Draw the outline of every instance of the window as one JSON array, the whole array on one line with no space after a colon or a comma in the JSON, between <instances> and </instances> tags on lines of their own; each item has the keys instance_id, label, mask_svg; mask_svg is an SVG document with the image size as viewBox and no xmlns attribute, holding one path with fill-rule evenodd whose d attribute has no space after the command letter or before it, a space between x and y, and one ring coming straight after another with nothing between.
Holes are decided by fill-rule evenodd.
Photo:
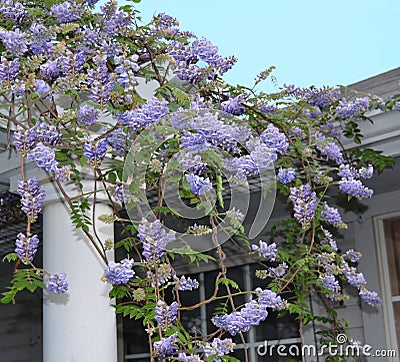
<instances>
[{"instance_id":1,"label":"window","mask_svg":"<svg viewBox=\"0 0 400 362\"><path fill-rule=\"evenodd\" d=\"M378 218L377 222L378 240L378 250L380 258L380 274L383 300L384 302L383 307L386 337L389 348L397 350L397 346L400 346L400 215L389 216Z\"/></svg>"},{"instance_id":2,"label":"window","mask_svg":"<svg viewBox=\"0 0 400 362\"><path fill-rule=\"evenodd\" d=\"M276 356L258 356L256 349L268 339L268 345L277 344L296 345L300 347L299 328L298 324L293 316L287 315L281 318L277 318L277 312L270 312L266 321L245 334L248 350L249 360L255 362L268 361L273 362L290 360ZM124 361L146 362L150 360L147 346L147 335L141 322L123 318L123 325ZM219 306L219 302L214 302L193 311L181 313L181 320L186 329L193 335L207 335L217 329L210 321L215 309ZM218 271L210 271L191 275L200 282L200 287L195 291L181 292L181 305L192 305L209 297L214 291L214 282ZM244 290L253 290L259 286L265 288L267 282L254 278L257 265L245 265L228 268L228 276L237 282L240 288ZM231 354L241 361L245 361L244 352L244 346L239 335L232 338L236 345L235 351ZM239 306L247 301L244 296L237 296L234 303ZM290 361L295 361L292 356Z\"/></svg>"}]
</instances>

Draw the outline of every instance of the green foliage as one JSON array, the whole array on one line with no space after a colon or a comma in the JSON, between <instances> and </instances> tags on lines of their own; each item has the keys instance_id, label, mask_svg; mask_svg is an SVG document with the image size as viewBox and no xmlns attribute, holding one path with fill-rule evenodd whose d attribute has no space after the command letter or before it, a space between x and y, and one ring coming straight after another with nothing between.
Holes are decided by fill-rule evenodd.
<instances>
[{"instance_id":1,"label":"green foliage","mask_svg":"<svg viewBox=\"0 0 400 362\"><path fill-rule=\"evenodd\" d=\"M230 286L237 290L241 290L240 289L238 285L235 281L231 279L226 277L222 277L217 280L217 285L222 284L226 286Z\"/></svg>"},{"instance_id":2,"label":"green foliage","mask_svg":"<svg viewBox=\"0 0 400 362\"><path fill-rule=\"evenodd\" d=\"M17 294L25 289L32 293L38 288L44 288L44 284L43 282L41 273L37 270L33 269L19 269L13 276L11 282L11 286L7 288L9 290L2 293L3 296L0 300L1 303L6 304L11 303L9 302L15 303L15 298Z\"/></svg>"},{"instance_id":3,"label":"green foliage","mask_svg":"<svg viewBox=\"0 0 400 362\"><path fill-rule=\"evenodd\" d=\"M126 305L118 305L114 308L116 308L116 312L123 315L123 317L129 316L130 319L144 319L149 309L154 309L155 305L151 303L151 308L146 308L140 307L134 304L130 304ZM155 317L153 313L152 318Z\"/></svg>"},{"instance_id":4,"label":"green foliage","mask_svg":"<svg viewBox=\"0 0 400 362\"><path fill-rule=\"evenodd\" d=\"M351 151L351 157L354 158L360 159L366 167L369 163L381 173L385 168L394 166L394 157L388 156L383 155L384 152L371 149L360 149L358 148Z\"/></svg>"},{"instance_id":5,"label":"green foliage","mask_svg":"<svg viewBox=\"0 0 400 362\"><path fill-rule=\"evenodd\" d=\"M348 121L345 126L344 133L344 135L345 137L353 139L355 143L360 144L361 144L361 140L363 136L362 137L361 131L357 123L353 121Z\"/></svg>"},{"instance_id":6,"label":"green foliage","mask_svg":"<svg viewBox=\"0 0 400 362\"><path fill-rule=\"evenodd\" d=\"M137 242L137 240L135 238L131 237L126 237L119 241L114 244L114 248L117 249L123 247L127 252L131 252L133 248L133 244L134 246Z\"/></svg>"},{"instance_id":7,"label":"green foliage","mask_svg":"<svg viewBox=\"0 0 400 362\"><path fill-rule=\"evenodd\" d=\"M19 259L18 255L15 253L11 253L7 254L3 259L3 263L5 261L9 262L16 261Z\"/></svg>"},{"instance_id":8,"label":"green foliage","mask_svg":"<svg viewBox=\"0 0 400 362\"><path fill-rule=\"evenodd\" d=\"M71 219L76 228L80 228L86 232L89 232L89 227L91 224L91 219L89 215L87 213L91 208L89 198L84 198L80 201L76 201L72 202L71 209Z\"/></svg>"},{"instance_id":9,"label":"green foliage","mask_svg":"<svg viewBox=\"0 0 400 362\"><path fill-rule=\"evenodd\" d=\"M174 248L168 251L168 254L174 261L175 255L181 255L181 256L189 259L189 263L192 264L196 263L197 266L199 266L201 261L202 262L208 263L210 261L214 261L215 263L216 259L215 258L209 255L199 252L195 251L188 246L183 246L185 247L178 248Z\"/></svg>"}]
</instances>

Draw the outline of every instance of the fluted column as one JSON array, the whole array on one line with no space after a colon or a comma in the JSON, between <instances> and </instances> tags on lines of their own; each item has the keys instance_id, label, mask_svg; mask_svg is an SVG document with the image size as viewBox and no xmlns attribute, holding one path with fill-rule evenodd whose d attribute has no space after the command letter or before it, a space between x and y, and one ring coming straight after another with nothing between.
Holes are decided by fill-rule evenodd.
<instances>
[{"instance_id":1,"label":"fluted column","mask_svg":"<svg viewBox=\"0 0 400 362\"><path fill-rule=\"evenodd\" d=\"M43 362L117 362L117 332L115 311L108 296L111 286L101 280L106 265L86 236L71 223L69 206L63 200L53 182L48 182L48 175L41 170L26 170L26 178L37 176L44 184L46 195L46 200L43 209L43 268L51 273L66 273L69 289L67 293L58 295L45 290L43 294ZM95 224L97 234L102 241L108 238L113 238L113 225L97 221L97 217L102 214L110 214L112 210L105 202L101 202L101 195L98 195L95 210ZM10 190L16 190L19 177L18 173L10 178ZM113 249L107 253L108 260L113 260ZM76 190L66 186L70 194L76 194ZM88 180L83 182L90 189L92 181Z\"/></svg>"},{"instance_id":2,"label":"fluted column","mask_svg":"<svg viewBox=\"0 0 400 362\"><path fill-rule=\"evenodd\" d=\"M68 207L59 200L54 200L43 208L43 267L51 273L59 272L66 273L69 284L69 290L67 294L57 295L48 292L44 292L43 305L43 350L44 362L110 362L117 361L116 317L108 296L110 286L100 280L106 266L94 249L85 235L71 224ZM97 233L102 240L113 237L113 226L97 222L96 229ZM96 204L96 214L110 213L110 207L104 204Z\"/></svg>"}]
</instances>

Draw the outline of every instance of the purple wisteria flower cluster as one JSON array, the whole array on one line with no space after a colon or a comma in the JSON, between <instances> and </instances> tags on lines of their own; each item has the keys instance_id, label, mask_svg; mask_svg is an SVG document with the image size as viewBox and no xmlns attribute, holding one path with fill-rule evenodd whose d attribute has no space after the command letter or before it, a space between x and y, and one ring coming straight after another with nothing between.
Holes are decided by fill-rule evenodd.
<instances>
[{"instance_id":1,"label":"purple wisteria flower cluster","mask_svg":"<svg viewBox=\"0 0 400 362\"><path fill-rule=\"evenodd\" d=\"M307 101L308 104L315 107L322 108L331 106L331 105L341 98L341 92L339 88L325 87L320 88L308 88L303 91L302 98Z\"/></svg>"},{"instance_id":2,"label":"purple wisteria flower cluster","mask_svg":"<svg viewBox=\"0 0 400 362\"><path fill-rule=\"evenodd\" d=\"M191 192L194 194L199 196L204 195L208 193L212 190L212 185L209 179L210 178L206 178L190 173L189 175L185 175L186 180L189 182Z\"/></svg>"},{"instance_id":3,"label":"purple wisteria flower cluster","mask_svg":"<svg viewBox=\"0 0 400 362\"><path fill-rule=\"evenodd\" d=\"M286 135L280 131L277 127L271 124L269 124L265 130L261 132L260 137L261 140L270 148L275 152L281 154L285 153L288 149L289 145Z\"/></svg>"},{"instance_id":4,"label":"purple wisteria flower cluster","mask_svg":"<svg viewBox=\"0 0 400 362\"><path fill-rule=\"evenodd\" d=\"M360 296L363 301L373 307L378 305L382 304L382 300L381 299L376 291L371 291L364 289L362 289L359 293Z\"/></svg>"},{"instance_id":5,"label":"purple wisteria flower cluster","mask_svg":"<svg viewBox=\"0 0 400 362\"><path fill-rule=\"evenodd\" d=\"M232 352L236 344L232 342L232 338L219 339L221 338L214 338L212 342L204 344L203 348L205 356L208 357L213 356L218 357L222 357Z\"/></svg>"},{"instance_id":6,"label":"purple wisteria flower cluster","mask_svg":"<svg viewBox=\"0 0 400 362\"><path fill-rule=\"evenodd\" d=\"M43 186L39 185L38 177L34 177L26 181L18 181L18 193L21 197L21 208L23 212L27 215L29 222L34 222L41 210L46 196Z\"/></svg>"},{"instance_id":7,"label":"purple wisteria flower cluster","mask_svg":"<svg viewBox=\"0 0 400 362\"><path fill-rule=\"evenodd\" d=\"M143 248L143 257L150 263L159 263L163 257L165 253L167 245L171 242L175 240L175 233L171 232L167 233L165 229L159 220L155 220L154 222L150 222L146 219L142 219L142 223L138 227L138 236L142 242Z\"/></svg>"},{"instance_id":8,"label":"purple wisteria flower cluster","mask_svg":"<svg viewBox=\"0 0 400 362\"><path fill-rule=\"evenodd\" d=\"M6 60L8 59L2 56L1 58L0 71L0 76L1 84L5 87L7 87L8 83L11 83L15 81L18 74L20 70L20 62L18 58L11 60Z\"/></svg>"},{"instance_id":9,"label":"purple wisteria flower cluster","mask_svg":"<svg viewBox=\"0 0 400 362\"><path fill-rule=\"evenodd\" d=\"M53 174L56 179L62 181L68 180L70 176L70 170L69 166L59 166L59 162L55 158L55 153L54 149L49 147L45 145L41 142L39 142L32 151L30 151L28 155L28 159L36 162L37 166Z\"/></svg>"},{"instance_id":10,"label":"purple wisteria flower cluster","mask_svg":"<svg viewBox=\"0 0 400 362\"><path fill-rule=\"evenodd\" d=\"M343 256L341 259L341 267L342 271L348 282L351 285L359 290L359 295L363 301L371 306L374 306L382 304L382 300L379 297L378 293L375 291L370 291L366 289L367 282L363 274L364 273L357 272L356 268L349 265Z\"/></svg>"},{"instance_id":11,"label":"purple wisteria flower cluster","mask_svg":"<svg viewBox=\"0 0 400 362\"><path fill-rule=\"evenodd\" d=\"M131 16L127 12L119 10L118 3L113 1L109 1L100 7L101 11L101 16L96 20L101 27L104 36L111 38L120 35L124 35L128 32L128 28L132 21ZM95 1L90 0L91 4Z\"/></svg>"},{"instance_id":12,"label":"purple wisteria flower cluster","mask_svg":"<svg viewBox=\"0 0 400 362\"><path fill-rule=\"evenodd\" d=\"M106 155L107 149L107 140L103 139L102 139L96 143L98 144L95 144L91 142L84 145L84 155L87 159L89 163L95 167L99 167Z\"/></svg>"},{"instance_id":13,"label":"purple wisteria flower cluster","mask_svg":"<svg viewBox=\"0 0 400 362\"><path fill-rule=\"evenodd\" d=\"M56 146L60 141L62 136L54 125L50 125L45 122L38 121L35 126L25 130L20 126L17 127L17 132L14 133L14 140L13 144L20 154L27 155L29 151L32 151L36 148L38 143L42 143L49 146Z\"/></svg>"},{"instance_id":14,"label":"purple wisteria flower cluster","mask_svg":"<svg viewBox=\"0 0 400 362\"><path fill-rule=\"evenodd\" d=\"M252 300L244 305L244 307L239 311L233 312L229 314L221 315L217 315L212 318L213 324L219 328L225 329L233 336L240 332L247 332L252 326L256 326L267 318L268 314L268 308L280 310L284 308L284 302L276 293L269 290L262 290L261 288L257 288L255 292L258 296L258 300Z\"/></svg>"},{"instance_id":15,"label":"purple wisteria flower cluster","mask_svg":"<svg viewBox=\"0 0 400 362\"><path fill-rule=\"evenodd\" d=\"M182 278L177 279L177 286L178 290L183 291L192 291L193 289L197 289L199 286L199 282L195 279L191 279L191 277L185 277L184 275L180 277Z\"/></svg>"},{"instance_id":16,"label":"purple wisteria flower cluster","mask_svg":"<svg viewBox=\"0 0 400 362\"><path fill-rule=\"evenodd\" d=\"M362 178L367 180L368 179L372 178L374 171L374 170L373 166L369 164L367 167L362 167L358 169L347 164L341 164L339 167L339 172L336 174L344 179Z\"/></svg>"},{"instance_id":17,"label":"purple wisteria flower cluster","mask_svg":"<svg viewBox=\"0 0 400 362\"><path fill-rule=\"evenodd\" d=\"M190 152L180 152L178 156L177 155L177 159L180 165L184 171L188 171L200 176L204 174L207 170L207 164L203 162L201 156L197 154L193 154Z\"/></svg>"},{"instance_id":18,"label":"purple wisteria flower cluster","mask_svg":"<svg viewBox=\"0 0 400 362\"><path fill-rule=\"evenodd\" d=\"M167 330L171 328L175 323L177 318L179 305L177 302L173 302L172 304L168 306L164 301L160 300L158 300L157 305L155 309L155 319L157 322L159 327L163 330Z\"/></svg>"},{"instance_id":19,"label":"purple wisteria flower cluster","mask_svg":"<svg viewBox=\"0 0 400 362\"><path fill-rule=\"evenodd\" d=\"M125 184L121 183L116 183L113 187L112 192L113 190L113 196L115 200L122 203L126 203L130 200L132 196L129 191L127 186Z\"/></svg>"},{"instance_id":20,"label":"purple wisteria flower cluster","mask_svg":"<svg viewBox=\"0 0 400 362\"><path fill-rule=\"evenodd\" d=\"M367 96L362 98L357 98L353 101L347 102L343 100L339 101L339 104L336 109L336 113L340 118L344 119L353 117L364 112L369 109L370 104L370 100Z\"/></svg>"},{"instance_id":21,"label":"purple wisteria flower cluster","mask_svg":"<svg viewBox=\"0 0 400 362\"><path fill-rule=\"evenodd\" d=\"M261 240L260 239L259 244L260 245L253 244L252 246L252 250L257 252L263 259L271 261L275 261L277 249L277 247L276 243L272 243L269 245L265 242Z\"/></svg>"},{"instance_id":22,"label":"purple wisteria flower cluster","mask_svg":"<svg viewBox=\"0 0 400 362\"><path fill-rule=\"evenodd\" d=\"M128 133L126 130L117 128L119 129L113 129L115 130L109 132L106 138L107 143L111 148L114 153L121 157L123 157L125 154L128 148L128 142L127 144L128 136L127 138Z\"/></svg>"},{"instance_id":23,"label":"purple wisteria flower cluster","mask_svg":"<svg viewBox=\"0 0 400 362\"><path fill-rule=\"evenodd\" d=\"M56 17L57 21L61 23L69 23L73 22L77 20L83 15L84 9L79 3L75 3L68 1L63 1L65 2L59 4L55 4L51 6L51 10L52 14Z\"/></svg>"},{"instance_id":24,"label":"purple wisteria flower cluster","mask_svg":"<svg viewBox=\"0 0 400 362\"><path fill-rule=\"evenodd\" d=\"M317 149L320 151L321 155L325 156L330 160L334 161L337 165L343 164L344 160L340 147L334 142L330 141L326 141L323 136L321 138L320 136L321 142L317 145Z\"/></svg>"},{"instance_id":25,"label":"purple wisteria flower cluster","mask_svg":"<svg viewBox=\"0 0 400 362\"><path fill-rule=\"evenodd\" d=\"M382 302L378 295L375 291L370 291L366 289L367 282L363 274L363 273L357 271L356 267L349 265L348 261L355 264L360 258L362 253L356 252L352 249L350 249L339 257L340 263L337 264L337 260L334 253L330 253L324 252L317 256L318 261L323 270L320 274L318 280L319 284L327 291L326 296L332 300L337 301L344 300L348 297L342 293L342 289L339 280L347 281L350 285L358 289L361 299L366 303L372 306L380 305Z\"/></svg>"},{"instance_id":26,"label":"purple wisteria flower cluster","mask_svg":"<svg viewBox=\"0 0 400 362\"><path fill-rule=\"evenodd\" d=\"M263 321L268 317L267 305L262 305L258 303L254 299L246 304L239 312L234 312L229 314L213 316L212 321L216 327L225 329L233 336L241 332L247 332L251 327L259 325Z\"/></svg>"},{"instance_id":27,"label":"purple wisteria flower cluster","mask_svg":"<svg viewBox=\"0 0 400 362\"><path fill-rule=\"evenodd\" d=\"M127 111L123 113L118 113L115 117L117 121L124 125L128 126L132 131L136 133L138 131L148 127L152 124L158 122L169 113L169 110L166 101L160 101L158 98L154 97L141 107L137 109L131 111Z\"/></svg>"},{"instance_id":28,"label":"purple wisteria flower cluster","mask_svg":"<svg viewBox=\"0 0 400 362\"><path fill-rule=\"evenodd\" d=\"M339 182L339 189L343 192L351 196L358 198L369 198L373 195L373 190L369 189L368 187L364 186L360 180L358 180L351 178L342 178Z\"/></svg>"},{"instance_id":29,"label":"purple wisteria flower cluster","mask_svg":"<svg viewBox=\"0 0 400 362\"><path fill-rule=\"evenodd\" d=\"M225 150L230 152L237 153L239 152L238 142L242 141L247 135L242 134L243 130L241 128L232 126L218 119L218 114L213 114L208 112L195 118L191 122L186 125L185 128L192 128L196 132L183 131L183 137L180 138L181 147L194 154L203 152L214 147L220 147ZM172 124L175 128L182 129L182 124L177 123L173 118L172 120Z\"/></svg>"},{"instance_id":30,"label":"purple wisteria flower cluster","mask_svg":"<svg viewBox=\"0 0 400 362\"><path fill-rule=\"evenodd\" d=\"M245 132L239 130L233 133L237 136L233 139L238 139L240 143L245 144L249 152L248 155L224 159L223 165L229 173L234 173L231 178L239 183L245 182L248 176L255 176L274 165L278 158L278 154L283 154L287 149L289 145L284 133L280 132L278 128L270 124L260 135L259 138L254 137Z\"/></svg>"},{"instance_id":31,"label":"purple wisteria flower cluster","mask_svg":"<svg viewBox=\"0 0 400 362\"><path fill-rule=\"evenodd\" d=\"M296 176L296 174L295 169L291 168L284 169L281 167L280 166L277 176L278 181L283 184L287 184L290 183L295 180Z\"/></svg>"},{"instance_id":32,"label":"purple wisteria flower cluster","mask_svg":"<svg viewBox=\"0 0 400 362\"><path fill-rule=\"evenodd\" d=\"M116 79L117 83L123 87L125 93L128 92L128 93L133 91L138 82L135 74L139 71L139 67L137 63L138 55L135 55L128 57L124 55L120 56L115 56L114 61L117 66L115 69ZM132 101L132 97L128 96L124 98L127 101Z\"/></svg>"},{"instance_id":33,"label":"purple wisteria flower cluster","mask_svg":"<svg viewBox=\"0 0 400 362\"><path fill-rule=\"evenodd\" d=\"M330 224L336 227L340 227L345 228L346 226L342 220L341 216L339 212L336 208L328 206L327 202L326 204L325 202L324 209L321 213L321 216Z\"/></svg>"},{"instance_id":34,"label":"purple wisteria flower cluster","mask_svg":"<svg viewBox=\"0 0 400 362\"><path fill-rule=\"evenodd\" d=\"M334 256L332 253L322 252L317 258L319 263L322 267L324 271L319 275L318 280L319 284L326 290L326 294L328 298L334 301L338 301L343 300L344 296L341 293L342 289L339 282L338 276L340 272L340 268L336 265Z\"/></svg>"},{"instance_id":35,"label":"purple wisteria flower cluster","mask_svg":"<svg viewBox=\"0 0 400 362\"><path fill-rule=\"evenodd\" d=\"M287 273L288 267L287 263L285 262L283 262L279 264L275 267L268 267L268 273L274 277L281 278Z\"/></svg>"},{"instance_id":36,"label":"purple wisteria flower cluster","mask_svg":"<svg viewBox=\"0 0 400 362\"><path fill-rule=\"evenodd\" d=\"M218 48L212 45L211 42L204 38L196 39L190 44L186 45L178 41L173 41L170 47L169 54L174 59L175 63L173 72L179 79L194 83L201 80L214 79L217 73L222 75L232 68L236 60L234 57L221 57L218 53ZM201 67L201 63L205 63L205 67Z\"/></svg>"},{"instance_id":37,"label":"purple wisteria flower cluster","mask_svg":"<svg viewBox=\"0 0 400 362\"><path fill-rule=\"evenodd\" d=\"M152 265L155 268L152 270L148 270L147 273L147 277L151 282L152 287L156 286L161 286L167 283L172 277L172 272L173 272L172 268L169 264L165 263L160 263L162 264Z\"/></svg>"},{"instance_id":38,"label":"purple wisteria flower cluster","mask_svg":"<svg viewBox=\"0 0 400 362\"><path fill-rule=\"evenodd\" d=\"M202 361L198 355L191 354L187 355L186 353L182 352L181 351L178 355L178 361L187 362L202 362Z\"/></svg>"},{"instance_id":39,"label":"purple wisteria flower cluster","mask_svg":"<svg viewBox=\"0 0 400 362\"><path fill-rule=\"evenodd\" d=\"M176 345L178 342L177 333L175 333L170 336L165 338L161 338L160 341L156 342L153 343L153 347L154 353L157 358L162 359L172 355L178 351L178 349Z\"/></svg>"},{"instance_id":40,"label":"purple wisteria flower cluster","mask_svg":"<svg viewBox=\"0 0 400 362\"><path fill-rule=\"evenodd\" d=\"M358 262L362 255L361 253L356 251L352 249L350 249L346 251L345 255L349 258L352 263L354 263Z\"/></svg>"},{"instance_id":41,"label":"purple wisteria flower cluster","mask_svg":"<svg viewBox=\"0 0 400 362\"><path fill-rule=\"evenodd\" d=\"M20 23L25 20L28 15L28 13L24 6L19 2L15 2L12 0L1 0L0 5L0 13L2 13L3 14L5 18L14 20L16 23Z\"/></svg>"},{"instance_id":42,"label":"purple wisteria flower cluster","mask_svg":"<svg viewBox=\"0 0 400 362\"><path fill-rule=\"evenodd\" d=\"M274 165L278 158L278 154L283 154L288 149L289 144L284 133L280 132L278 128L270 124L260 135L258 139L245 133L242 135L239 134L237 139L240 139L243 144L244 142L250 154L223 160L223 166L230 172L235 172L233 179L238 181L240 183L244 182L248 176L255 176L259 174L264 170L267 170Z\"/></svg>"},{"instance_id":43,"label":"purple wisteria flower cluster","mask_svg":"<svg viewBox=\"0 0 400 362\"><path fill-rule=\"evenodd\" d=\"M150 34L153 36L157 36L162 37L166 35L169 36L179 35L182 31L177 27L180 23L176 19L169 15L164 13L161 13L154 16L153 21L154 21L151 27Z\"/></svg>"},{"instance_id":44,"label":"purple wisteria flower cluster","mask_svg":"<svg viewBox=\"0 0 400 362\"><path fill-rule=\"evenodd\" d=\"M108 283L119 285L128 283L128 281L134 277L135 273L133 269L132 270L133 264L133 260L125 259L117 263L113 261L109 261L108 265L104 272L105 279Z\"/></svg>"},{"instance_id":45,"label":"purple wisteria flower cluster","mask_svg":"<svg viewBox=\"0 0 400 362\"><path fill-rule=\"evenodd\" d=\"M63 273L57 273L55 274L45 275L44 280L45 285L48 291L49 291L55 294L63 294L67 292L69 286L67 281L66 280L66 275Z\"/></svg>"},{"instance_id":46,"label":"purple wisteria flower cluster","mask_svg":"<svg viewBox=\"0 0 400 362\"><path fill-rule=\"evenodd\" d=\"M319 281L323 287L333 293L329 295L330 298L334 300L341 300L338 296L341 290L339 283L339 282L334 275L330 274L326 274L324 275L320 275L319 280Z\"/></svg>"},{"instance_id":47,"label":"purple wisteria flower cluster","mask_svg":"<svg viewBox=\"0 0 400 362\"><path fill-rule=\"evenodd\" d=\"M90 126L96 123L100 116L101 112L100 110L93 107L87 104L82 104L79 109L78 111L77 120L82 123L88 126Z\"/></svg>"},{"instance_id":48,"label":"purple wisteria flower cluster","mask_svg":"<svg viewBox=\"0 0 400 362\"><path fill-rule=\"evenodd\" d=\"M306 184L299 187L294 187L290 188L290 194L289 199L293 202L294 206L294 217L301 223L303 227L306 227L310 222L314 216L318 203L317 197L315 192L311 189L311 184Z\"/></svg>"},{"instance_id":49,"label":"purple wisteria flower cluster","mask_svg":"<svg viewBox=\"0 0 400 362\"><path fill-rule=\"evenodd\" d=\"M268 115L271 115L276 113L278 109L276 105L272 104L262 104L259 109L261 110L259 111Z\"/></svg>"},{"instance_id":50,"label":"purple wisteria flower cluster","mask_svg":"<svg viewBox=\"0 0 400 362\"><path fill-rule=\"evenodd\" d=\"M322 227L321 228L321 229L324 235L324 239L323 237L320 242L322 246L329 246L333 251L337 251L338 249L336 242L333 238L332 234L327 230Z\"/></svg>"},{"instance_id":51,"label":"purple wisteria flower cluster","mask_svg":"<svg viewBox=\"0 0 400 362\"><path fill-rule=\"evenodd\" d=\"M15 251L20 259L24 264L28 264L33 261L37 251L39 244L39 239L37 235L34 235L30 237L26 237L23 233L18 233L15 245Z\"/></svg>"},{"instance_id":52,"label":"purple wisteria flower cluster","mask_svg":"<svg viewBox=\"0 0 400 362\"><path fill-rule=\"evenodd\" d=\"M52 147L57 145L61 139L61 134L54 125L50 125L45 122L38 121L35 126L26 130L19 126L14 134L14 146L21 155L28 156L28 159L36 162L37 166L53 174L56 179L62 181L68 180L70 175L70 170L69 166L60 166L55 157L55 152Z\"/></svg>"},{"instance_id":53,"label":"purple wisteria flower cluster","mask_svg":"<svg viewBox=\"0 0 400 362\"><path fill-rule=\"evenodd\" d=\"M24 54L28 50L26 34L18 29L14 31L10 30L9 31L0 29L0 39L5 47L8 53L12 56L20 56Z\"/></svg>"},{"instance_id":54,"label":"purple wisteria flower cluster","mask_svg":"<svg viewBox=\"0 0 400 362\"><path fill-rule=\"evenodd\" d=\"M229 97L229 99L221 103L221 110L234 115L240 115L244 113L245 109L243 103L244 103L243 96L244 95L240 95L234 98Z\"/></svg>"}]
</instances>

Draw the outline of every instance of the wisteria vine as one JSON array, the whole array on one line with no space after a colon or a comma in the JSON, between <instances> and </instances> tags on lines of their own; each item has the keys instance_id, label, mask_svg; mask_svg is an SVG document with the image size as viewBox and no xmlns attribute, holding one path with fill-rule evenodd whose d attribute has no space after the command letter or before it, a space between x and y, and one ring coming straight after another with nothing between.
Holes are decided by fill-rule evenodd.
<instances>
[{"instance_id":1,"label":"wisteria vine","mask_svg":"<svg viewBox=\"0 0 400 362\"><path fill-rule=\"evenodd\" d=\"M228 85L222 77L237 62L233 56L224 57L210 41L180 29L177 20L165 14L156 15L148 24L140 23L136 9L130 6L119 7L116 1L109 1L95 10L96 1L30 1L0 0L0 98L3 111L0 116L14 132L9 147L21 156L21 179L17 189L28 228L17 235L15 250L7 259L16 263L11 289L3 294L2 303L12 302L18 290L41 288L56 294L68 293L68 276L61 271L47 271L35 266L35 256L41 240L30 230L46 202L46 181L54 180L71 209L74 223L85 233L104 262L103 282L111 284L110 298L128 299L129 303L116 304L116 312L133 317L143 314L152 358L173 361L232 361L235 344L231 337L238 335L245 344L245 332L267 320L271 311L295 314L302 323L315 317L304 302L309 294L316 293L330 303L348 299L343 287L347 284L356 288L362 301L374 307L382 302L376 292L367 289L367 280L356 267L361 254L354 250L340 251L334 236L337 229L347 227L334 201L327 194L331 190L359 200L372 197L373 191L362 182L393 161L377 152L359 153L344 150L340 141L345 137L359 141L361 137L355 122L365 121L370 110L400 110L399 102L353 93L347 97L341 88L300 88L288 84L273 93L258 90L269 76L272 68L259 75L253 88ZM237 191L251 180L261 179L271 169L278 192L286 198L291 208L291 217L276 226L271 240L249 240L243 226L247 211L230 207L224 190L231 188ZM230 234L227 243L232 243L251 261L259 264L256 276L265 282L263 288L243 291L227 275L226 261L230 256L221 240L221 230ZM198 289L199 281L178 271L182 263L214 263L219 272L215 282L215 292L206 300L191 306L182 304L180 295ZM88 227L95 224L86 206L100 190L107 195L114 214L99 217L105 223L119 222L125 231L123 241L115 244L109 240L97 240ZM191 335L180 322L181 314L215 301L222 303L211 320L216 332L209 335ZM179 213L164 200L166 170L175 178L183 204L204 211L204 218L189 225L182 223ZM145 170L145 191L157 196L151 213L144 213L139 221L121 217L121 209L140 208L144 186L135 179L127 180L123 168L133 151L140 155L128 164L132 172ZM182 246L182 233L209 241L216 253L193 249L190 244ZM126 257L117 261L108 260L105 249L121 246L130 251ZM47 176L25 178L25 162L35 163ZM90 168L93 191L83 190L82 181ZM140 95L149 80L154 86L153 96L147 99ZM332 317L332 338L345 327ZM74 185L80 192L72 198L66 185ZM167 226L168 217L181 226L179 231ZM237 294L247 298L243 305L233 304ZM146 155L144 145L152 145L152 152ZM144 144L138 147L138 137Z\"/></svg>"}]
</instances>

